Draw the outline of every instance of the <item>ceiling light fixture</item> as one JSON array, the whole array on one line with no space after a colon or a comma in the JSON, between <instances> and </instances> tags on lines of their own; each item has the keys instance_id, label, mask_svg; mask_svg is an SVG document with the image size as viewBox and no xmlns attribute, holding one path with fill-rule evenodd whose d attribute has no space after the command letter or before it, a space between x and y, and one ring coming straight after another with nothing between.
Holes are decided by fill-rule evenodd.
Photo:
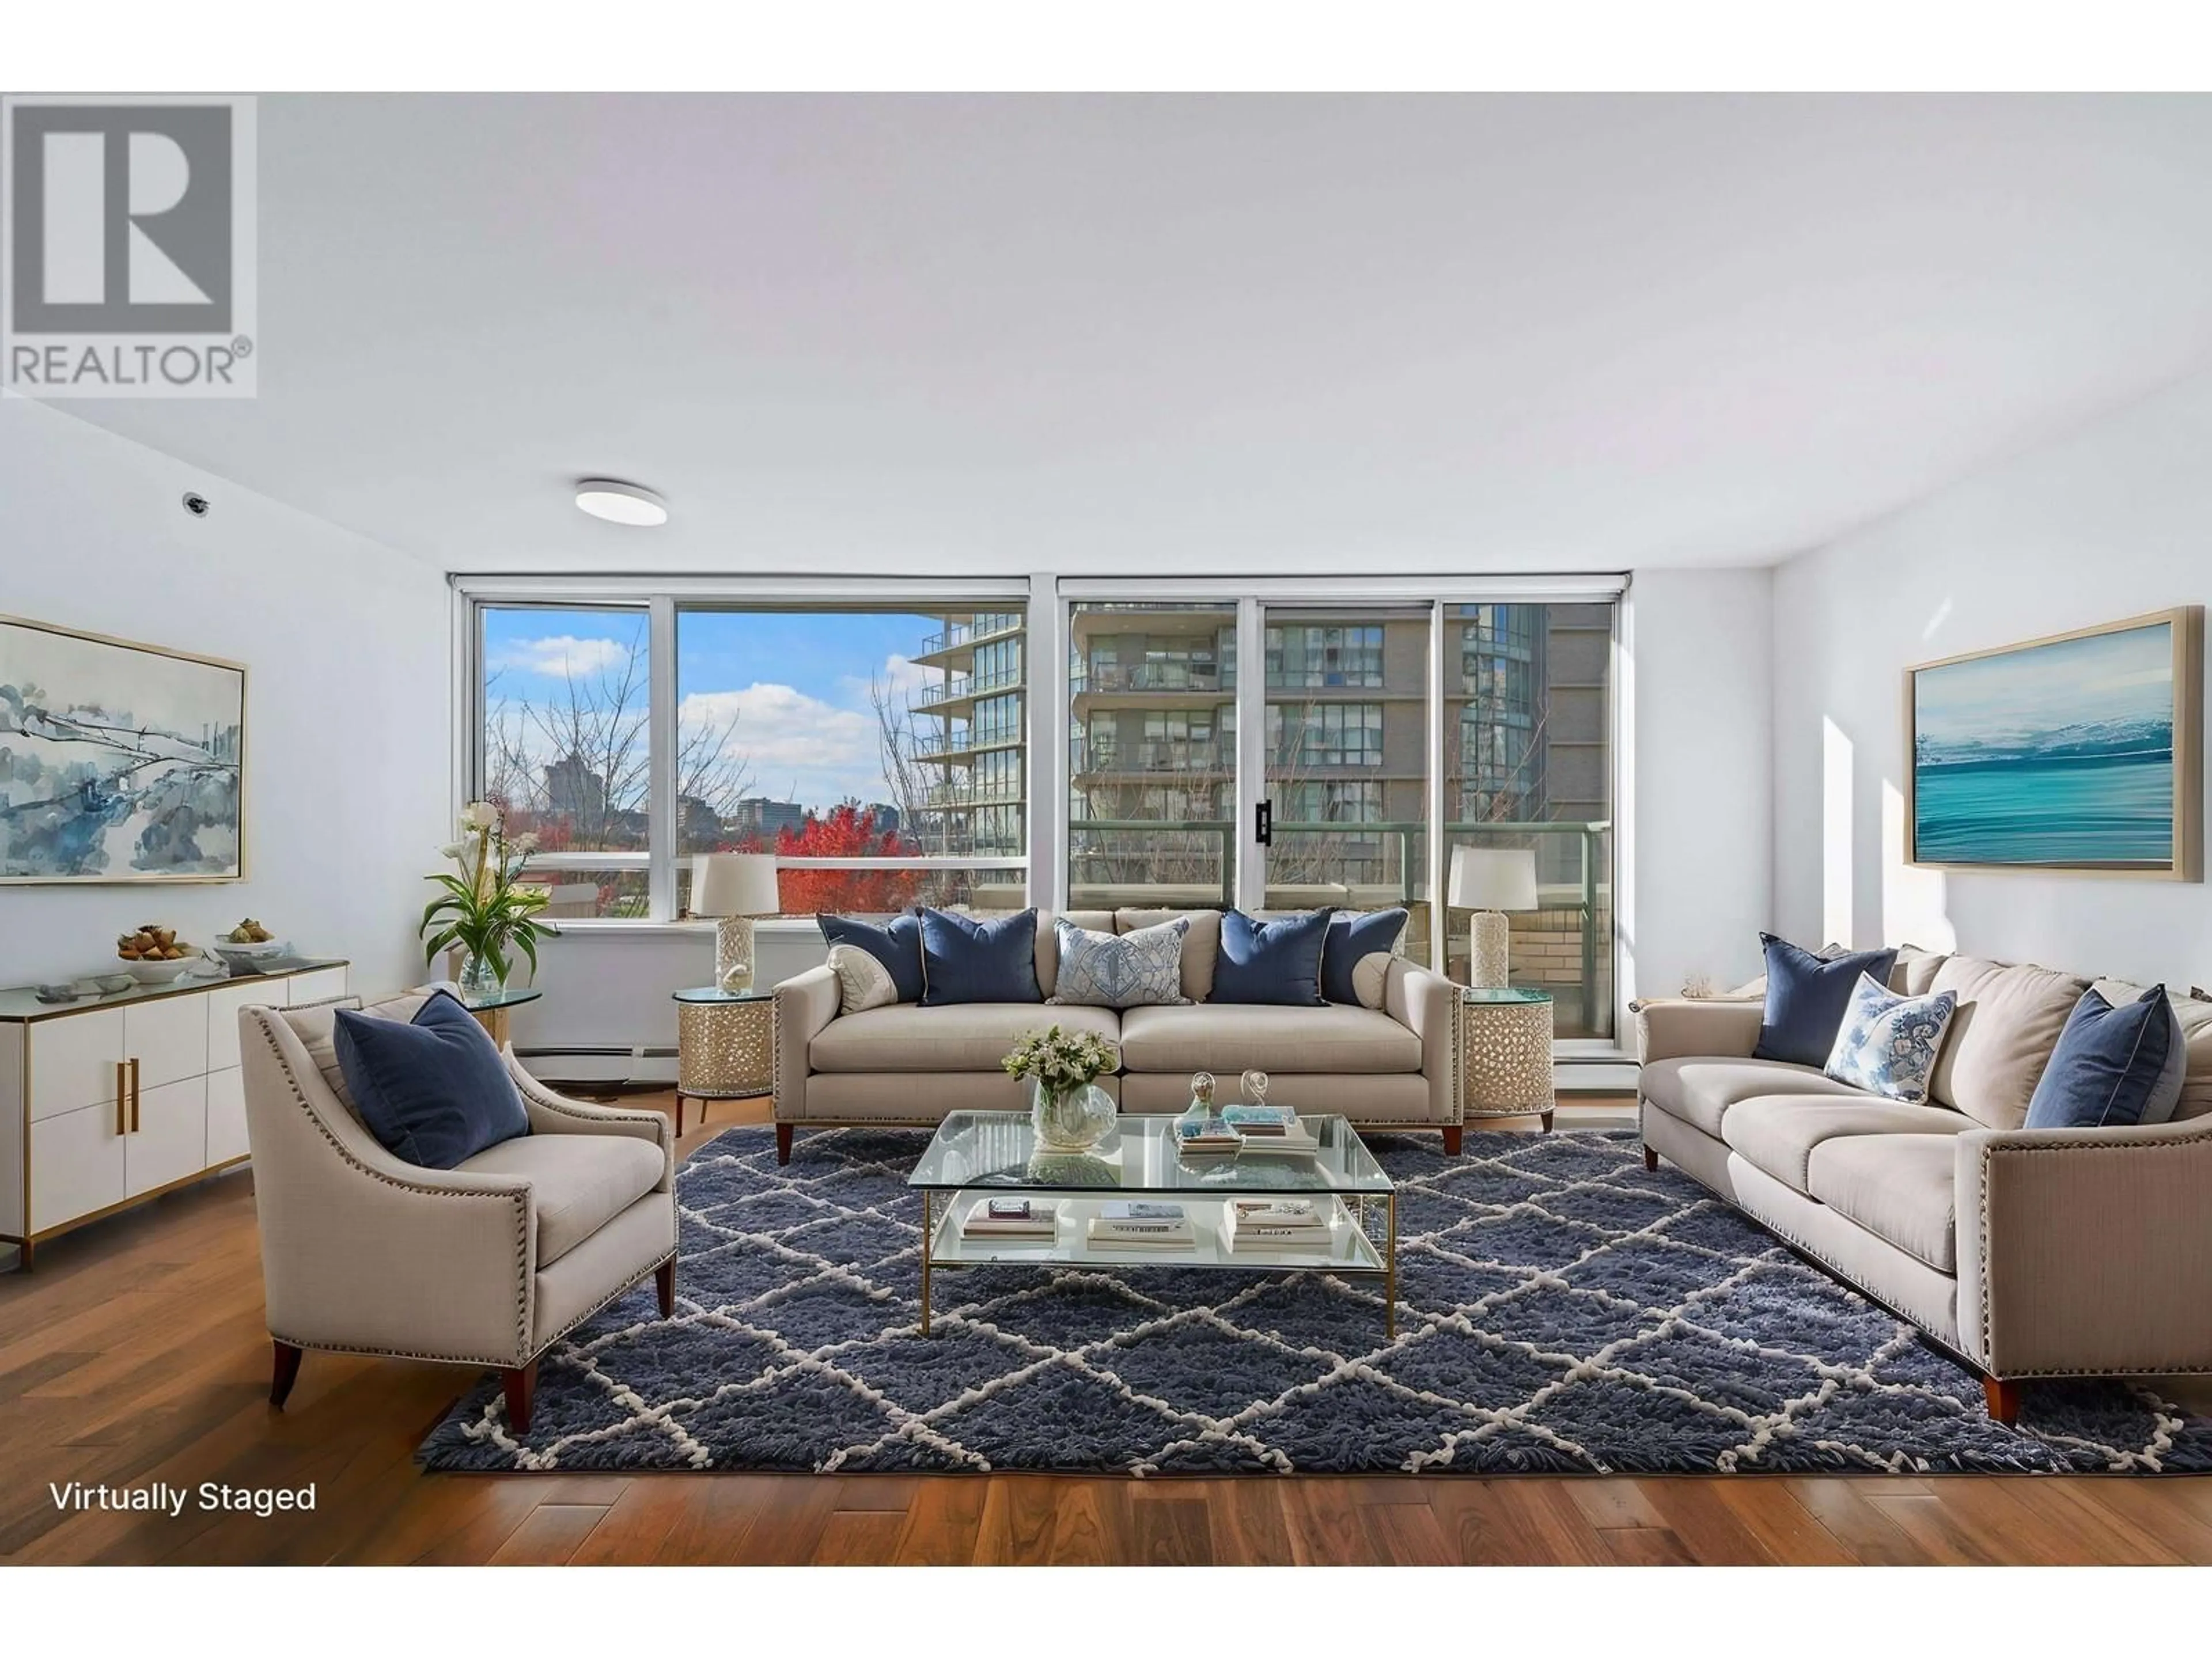
<instances>
[{"instance_id":1,"label":"ceiling light fixture","mask_svg":"<svg viewBox=\"0 0 2212 1659\"><path fill-rule=\"evenodd\" d=\"M648 526L664 524L669 517L666 503L659 495L639 485L609 479L593 478L579 481L575 490L576 507L589 515L625 526Z\"/></svg>"}]
</instances>

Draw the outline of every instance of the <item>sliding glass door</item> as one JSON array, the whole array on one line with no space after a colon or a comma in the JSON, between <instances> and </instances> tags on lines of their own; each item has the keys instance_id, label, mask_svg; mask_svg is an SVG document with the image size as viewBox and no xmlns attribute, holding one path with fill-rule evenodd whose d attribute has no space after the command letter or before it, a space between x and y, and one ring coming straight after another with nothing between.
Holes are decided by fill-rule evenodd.
<instances>
[{"instance_id":1,"label":"sliding glass door","mask_svg":"<svg viewBox=\"0 0 2212 1659\"><path fill-rule=\"evenodd\" d=\"M1614 1035L1613 748L1616 598L1594 583L1557 594L1503 581L1497 599L1425 593L1411 581L1379 580L1372 593L1351 582L1282 583L1279 591L1229 592L1212 583L1135 585L1068 582L1066 903L1082 909L1231 904L1249 911L1405 906L1410 914L1407 954L1466 981L1471 905L1448 906L1455 849L1504 848L1528 865L1536 903L1510 913L1512 981L1551 990L1561 1039L1610 1041Z\"/></svg>"},{"instance_id":2,"label":"sliding glass door","mask_svg":"<svg viewBox=\"0 0 2212 1659\"><path fill-rule=\"evenodd\" d=\"M1237 608L1234 603L1172 605L1078 603L1069 609L1067 885L1069 908L1084 909L1224 905L1235 902L1237 861L1236 655Z\"/></svg>"},{"instance_id":3,"label":"sliding glass door","mask_svg":"<svg viewBox=\"0 0 2212 1659\"><path fill-rule=\"evenodd\" d=\"M1410 912L1407 952L1419 962L1430 959L1428 849L1431 605L1422 603L1390 605L1267 604L1261 608L1265 678L1256 690L1266 736L1261 779L1263 906L1276 910L1328 905L1364 910L1405 905Z\"/></svg>"}]
</instances>

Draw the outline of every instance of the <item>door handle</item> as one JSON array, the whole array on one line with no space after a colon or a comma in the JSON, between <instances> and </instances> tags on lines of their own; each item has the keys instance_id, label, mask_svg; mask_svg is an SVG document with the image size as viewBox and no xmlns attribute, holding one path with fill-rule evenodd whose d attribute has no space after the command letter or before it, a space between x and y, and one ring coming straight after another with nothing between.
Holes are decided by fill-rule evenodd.
<instances>
[{"instance_id":1,"label":"door handle","mask_svg":"<svg viewBox=\"0 0 2212 1659\"><path fill-rule=\"evenodd\" d=\"M1256 843L1261 846L1272 846L1272 799L1261 799L1255 805L1255 837Z\"/></svg>"},{"instance_id":2,"label":"door handle","mask_svg":"<svg viewBox=\"0 0 2212 1659\"><path fill-rule=\"evenodd\" d=\"M135 1055L128 1060L130 1084L130 1132L136 1134L140 1129L140 1061Z\"/></svg>"},{"instance_id":3,"label":"door handle","mask_svg":"<svg viewBox=\"0 0 2212 1659\"><path fill-rule=\"evenodd\" d=\"M127 1134L129 1131L127 1117L129 1098L128 1072L128 1061L116 1061L115 1066L115 1090L117 1113L115 1130L118 1137Z\"/></svg>"}]
</instances>

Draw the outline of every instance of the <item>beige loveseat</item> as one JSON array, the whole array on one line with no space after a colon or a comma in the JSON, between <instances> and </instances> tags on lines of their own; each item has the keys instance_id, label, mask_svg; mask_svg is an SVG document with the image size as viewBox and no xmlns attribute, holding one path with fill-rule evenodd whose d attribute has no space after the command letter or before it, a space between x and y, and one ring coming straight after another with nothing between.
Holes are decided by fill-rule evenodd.
<instances>
[{"instance_id":1,"label":"beige loveseat","mask_svg":"<svg viewBox=\"0 0 2212 1659\"><path fill-rule=\"evenodd\" d=\"M827 965L808 970L775 988L775 1109L780 1157L787 1159L797 1127L932 1124L955 1109L1022 1109L1027 1087L999 1069L1000 1060L1023 1033L1052 1025L1097 1033L1119 1045L1121 1070L1100 1080L1126 1113L1177 1113L1188 1103L1190 1074L1202 1068L1224 1079L1232 1100L1236 1077L1254 1066L1271 1074L1270 1100L1308 1111L1341 1114L1363 1128L1441 1130L1448 1152L1458 1152L1462 1119L1457 1082L1459 988L1436 973L1397 958L1389 964L1382 1009L1209 1004L1221 919L1214 911L1068 911L1067 920L1090 931L1126 933L1188 915L1180 988L1190 1004L1124 1010L1032 1003L973 1004L927 1007L908 1003L841 1016L838 980ZM1056 983L1057 951L1053 912L1039 912L1035 966L1040 990L1049 998Z\"/></svg>"},{"instance_id":2,"label":"beige loveseat","mask_svg":"<svg viewBox=\"0 0 2212 1659\"><path fill-rule=\"evenodd\" d=\"M2212 1003L2175 1001L2188 1052L2184 1093L2173 1122L2150 1127L2027 1130L2023 1127L2035 1085L2087 979L2047 969L1902 951L1892 988L1913 994L1951 989L1960 999L1924 1106L1897 1103L1826 1078L1819 1069L1753 1058L1763 1014L1759 1000L1666 1000L1639 1008L1640 1122L1647 1165L1662 1157L1984 1371L1991 1415L2014 1421L2021 1378L2212 1371ZM2099 980L2095 988L2114 1005L2140 997L2142 987Z\"/></svg>"}]
</instances>

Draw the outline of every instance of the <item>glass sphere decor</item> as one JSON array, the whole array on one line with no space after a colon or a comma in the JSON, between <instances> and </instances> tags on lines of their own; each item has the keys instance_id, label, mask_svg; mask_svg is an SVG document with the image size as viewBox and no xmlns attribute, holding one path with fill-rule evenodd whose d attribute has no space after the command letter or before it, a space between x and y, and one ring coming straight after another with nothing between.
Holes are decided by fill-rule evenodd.
<instances>
[{"instance_id":1,"label":"glass sphere decor","mask_svg":"<svg viewBox=\"0 0 2212 1659\"><path fill-rule=\"evenodd\" d=\"M1111 1097L1094 1082L1054 1090L1032 1079L1032 1124L1038 1149L1051 1153L1085 1152L1103 1140L1115 1126L1117 1109Z\"/></svg>"},{"instance_id":2,"label":"glass sphere decor","mask_svg":"<svg viewBox=\"0 0 2212 1659\"><path fill-rule=\"evenodd\" d=\"M1253 1106L1264 1106L1270 1083L1268 1073L1254 1067L1243 1072L1240 1079L1240 1088L1243 1100Z\"/></svg>"}]
</instances>

